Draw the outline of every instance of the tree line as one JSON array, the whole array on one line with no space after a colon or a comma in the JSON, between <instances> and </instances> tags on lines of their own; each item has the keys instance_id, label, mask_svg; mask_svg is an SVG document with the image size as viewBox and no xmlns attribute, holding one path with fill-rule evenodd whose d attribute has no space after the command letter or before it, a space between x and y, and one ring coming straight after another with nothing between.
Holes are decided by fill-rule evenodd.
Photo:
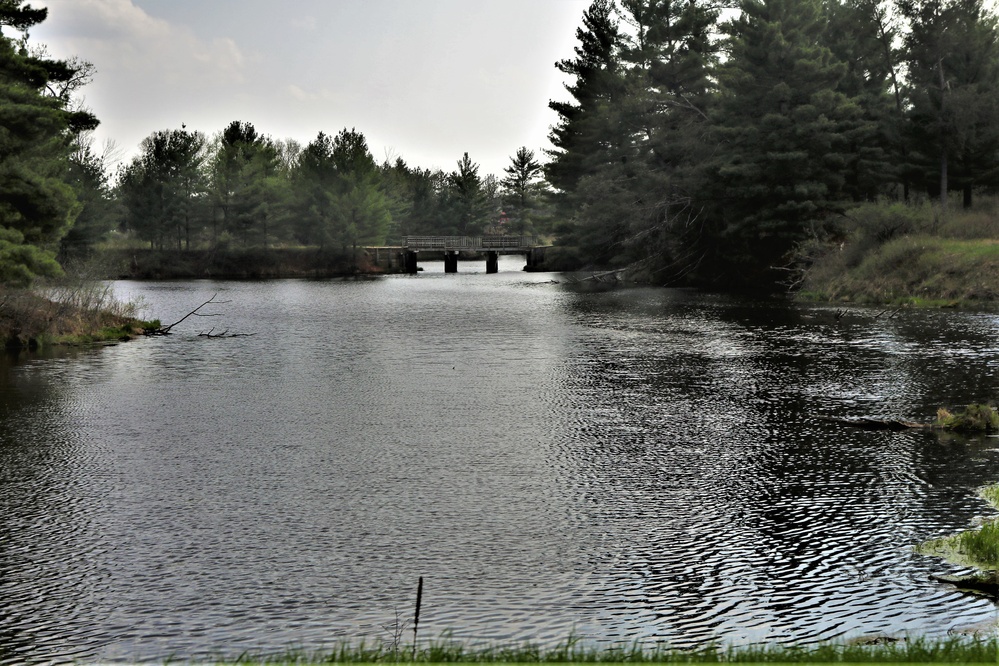
<instances>
[{"instance_id":1,"label":"tree line","mask_svg":"<svg viewBox=\"0 0 999 666\"><path fill-rule=\"evenodd\" d=\"M307 145L272 138L238 119L211 137L183 126L151 133L134 157L112 173L112 159L88 138L99 121L74 100L94 69L79 59L59 62L27 42L27 31L48 15L17 0L0 0L0 28L22 34L0 37L0 282L19 283L60 272L56 259L85 255L115 233L161 249L305 245L332 251L396 242L405 234L549 234L560 247L559 260L566 267L629 267L658 282L768 283L802 257L801 246L841 241L849 209L863 202L935 200L942 213L950 203L971 206L977 193L994 191L999 183L999 46L996 16L978 0L743 0L730 6L711 0L594 0L584 13L573 56L555 64L568 77L567 100L549 102L557 115L544 156L524 147L514 152L502 178L482 174L466 152L449 172L410 167L403 159L375 161L360 131L319 132Z\"/></svg>"},{"instance_id":2,"label":"tree line","mask_svg":"<svg viewBox=\"0 0 999 666\"><path fill-rule=\"evenodd\" d=\"M293 140L275 140L259 133L251 122L233 121L214 138L184 128L154 132L142 142L139 153L121 169L107 195L121 207L117 228L161 250L235 244L256 247L295 244L336 251L396 242L407 234L478 235L483 233L534 234L545 224L546 206L540 164L528 148L519 149L502 179L483 174L466 152L450 172L409 167L402 158L377 164L361 131L345 128L333 136L322 131L304 147Z\"/></svg>"},{"instance_id":3,"label":"tree line","mask_svg":"<svg viewBox=\"0 0 999 666\"><path fill-rule=\"evenodd\" d=\"M803 243L841 240L845 212L862 201L934 199L944 211L953 192L969 207L976 192L994 191L999 181L999 50L995 15L978 0L746 0L729 7L704 0L594 0L585 13L574 57L556 64L568 76L570 100L550 103L559 119L553 130L545 176L556 192L559 239L577 264L642 267L664 283L685 278L731 285L771 281L796 258Z\"/></svg>"}]
</instances>

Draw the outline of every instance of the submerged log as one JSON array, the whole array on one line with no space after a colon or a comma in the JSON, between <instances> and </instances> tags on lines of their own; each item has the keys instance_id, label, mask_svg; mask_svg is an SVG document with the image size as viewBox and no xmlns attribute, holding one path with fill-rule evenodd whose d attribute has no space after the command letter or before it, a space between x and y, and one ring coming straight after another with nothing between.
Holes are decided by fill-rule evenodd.
<instances>
[{"instance_id":1,"label":"submerged log","mask_svg":"<svg viewBox=\"0 0 999 666\"><path fill-rule=\"evenodd\" d=\"M825 420L843 424L868 430L878 430L901 431L911 429L931 429L941 427L934 424L921 423L896 419L878 419L866 417L854 417L850 418L832 417L819 417Z\"/></svg>"},{"instance_id":2,"label":"submerged log","mask_svg":"<svg viewBox=\"0 0 999 666\"><path fill-rule=\"evenodd\" d=\"M911 429L929 429L971 433L990 433L999 432L999 411L989 405L976 403L968 405L962 410L954 413L942 408L938 410L936 422L930 423L923 423L897 419L879 419L867 417L819 417L825 420L869 430L882 430L899 431Z\"/></svg>"}]
</instances>

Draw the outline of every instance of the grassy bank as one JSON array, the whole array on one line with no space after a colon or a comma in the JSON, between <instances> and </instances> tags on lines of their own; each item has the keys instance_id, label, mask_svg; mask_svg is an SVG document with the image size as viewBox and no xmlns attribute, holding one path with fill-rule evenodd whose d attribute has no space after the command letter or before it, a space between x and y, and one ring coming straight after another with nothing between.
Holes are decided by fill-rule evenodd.
<instances>
[{"instance_id":1,"label":"grassy bank","mask_svg":"<svg viewBox=\"0 0 999 666\"><path fill-rule=\"evenodd\" d=\"M93 281L65 282L32 289L0 288L0 344L9 349L29 348L33 349L56 345L79 344L127 339L159 323L142 321L137 317L139 304L122 302L115 298L109 284Z\"/></svg>"},{"instance_id":2,"label":"grassy bank","mask_svg":"<svg viewBox=\"0 0 999 666\"><path fill-rule=\"evenodd\" d=\"M902 204L867 204L851 211L844 217L842 240L831 246L802 248L810 263L798 296L803 299L843 302L933 306L988 305L999 303L999 210L995 199L985 199L972 210L956 210L943 214L932 205L910 206Z\"/></svg>"},{"instance_id":3,"label":"grassy bank","mask_svg":"<svg viewBox=\"0 0 999 666\"><path fill-rule=\"evenodd\" d=\"M806 647L754 646L731 648L710 647L697 650L671 650L667 648L643 648L636 646L600 649L584 647L572 640L547 649L523 644L475 648L451 641L440 641L421 647L414 652L411 647L395 647L389 643L371 646L346 644L325 653L294 652L270 657L243 657L234 661L220 661L212 663L309 664L338 663L668 663L685 664L733 663L745 664L758 663L776 664L865 663L997 663L999 645L995 639L985 639L953 637L939 640L885 640L867 643L830 643Z\"/></svg>"}]
</instances>

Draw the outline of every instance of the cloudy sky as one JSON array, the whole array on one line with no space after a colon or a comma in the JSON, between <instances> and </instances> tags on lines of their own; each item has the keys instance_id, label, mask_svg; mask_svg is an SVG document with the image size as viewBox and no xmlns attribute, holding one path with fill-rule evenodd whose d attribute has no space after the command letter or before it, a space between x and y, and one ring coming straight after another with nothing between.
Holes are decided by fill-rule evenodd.
<instances>
[{"instance_id":1,"label":"cloudy sky","mask_svg":"<svg viewBox=\"0 0 999 666\"><path fill-rule=\"evenodd\" d=\"M500 173L520 145L540 152L556 116L546 107L549 100L567 98L555 61L572 56L577 26L590 0L35 0L30 4L49 7L49 18L31 32L32 43L44 43L55 57L76 55L97 65L97 78L85 91L86 103L102 121L96 140L112 139L130 156L141 140L155 130L187 127L213 135L235 119L252 122L261 133L308 143L320 130L332 134L347 126L362 131L376 160L401 157L413 166L452 170L464 151L481 166L481 173Z\"/></svg>"}]
</instances>

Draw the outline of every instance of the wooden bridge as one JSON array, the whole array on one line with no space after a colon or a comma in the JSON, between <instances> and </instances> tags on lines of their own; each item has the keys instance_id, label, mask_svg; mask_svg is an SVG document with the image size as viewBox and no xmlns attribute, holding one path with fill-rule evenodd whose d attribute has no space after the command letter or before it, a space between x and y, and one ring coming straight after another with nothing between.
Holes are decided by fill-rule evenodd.
<instances>
[{"instance_id":1,"label":"wooden bridge","mask_svg":"<svg viewBox=\"0 0 999 666\"><path fill-rule=\"evenodd\" d=\"M494 251L506 253L524 253L541 245L536 237L518 236L502 236L497 235L476 237L462 236L405 236L403 242L403 247L410 250L473 251Z\"/></svg>"},{"instance_id":2,"label":"wooden bridge","mask_svg":"<svg viewBox=\"0 0 999 666\"><path fill-rule=\"evenodd\" d=\"M374 250L375 262L379 263L382 251L388 251L392 265L396 263L391 255L396 253L399 261L398 265L407 273L417 273L419 252L443 253L445 273L457 273L459 252L471 252L485 254L487 273L498 273L498 255L503 254L525 254L527 258L526 271L534 270L543 262L545 246L536 237L496 235L486 236L405 236L401 246L381 248L368 248L369 254Z\"/></svg>"}]
</instances>

